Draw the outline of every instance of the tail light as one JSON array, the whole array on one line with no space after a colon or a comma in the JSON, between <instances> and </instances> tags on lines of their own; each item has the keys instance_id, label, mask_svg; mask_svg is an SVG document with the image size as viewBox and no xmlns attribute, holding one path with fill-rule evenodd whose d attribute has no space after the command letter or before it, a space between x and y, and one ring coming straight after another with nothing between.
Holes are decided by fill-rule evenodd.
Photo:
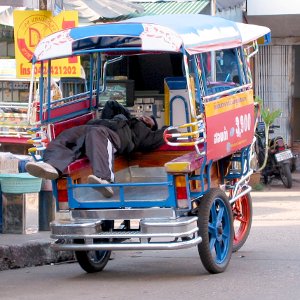
<instances>
[{"instance_id":1,"label":"tail light","mask_svg":"<svg viewBox=\"0 0 300 300\"><path fill-rule=\"evenodd\" d=\"M284 142L282 138L280 138L276 140L276 145L277 149L281 151L285 150L285 146Z\"/></svg>"},{"instance_id":2,"label":"tail light","mask_svg":"<svg viewBox=\"0 0 300 300\"><path fill-rule=\"evenodd\" d=\"M68 202L68 198L67 183L67 179L65 178L59 178L56 183L57 185L57 198L58 206L59 210L65 210L69 209Z\"/></svg>"},{"instance_id":3,"label":"tail light","mask_svg":"<svg viewBox=\"0 0 300 300\"><path fill-rule=\"evenodd\" d=\"M175 178L175 182L176 194L177 204L178 208L188 208L188 201L187 188L186 183L185 176L176 176Z\"/></svg>"}]
</instances>

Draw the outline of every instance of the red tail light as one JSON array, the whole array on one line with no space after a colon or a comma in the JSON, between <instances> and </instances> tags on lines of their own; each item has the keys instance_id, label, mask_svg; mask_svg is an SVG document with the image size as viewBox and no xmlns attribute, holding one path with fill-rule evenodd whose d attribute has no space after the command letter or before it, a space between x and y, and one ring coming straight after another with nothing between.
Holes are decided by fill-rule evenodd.
<instances>
[{"instance_id":1,"label":"red tail light","mask_svg":"<svg viewBox=\"0 0 300 300\"><path fill-rule=\"evenodd\" d=\"M187 194L186 187L176 187L176 196L178 200L182 200L185 199L186 201L187 197Z\"/></svg>"},{"instance_id":2,"label":"red tail light","mask_svg":"<svg viewBox=\"0 0 300 300\"><path fill-rule=\"evenodd\" d=\"M59 209L61 210L65 210L69 208L68 203L67 183L67 179L65 178L61 178L57 180L57 198L59 205Z\"/></svg>"},{"instance_id":3,"label":"red tail light","mask_svg":"<svg viewBox=\"0 0 300 300\"><path fill-rule=\"evenodd\" d=\"M282 139L277 140L277 144L276 142L277 148L280 152L281 151L285 150L285 145Z\"/></svg>"},{"instance_id":4,"label":"red tail light","mask_svg":"<svg viewBox=\"0 0 300 300\"><path fill-rule=\"evenodd\" d=\"M187 208L188 206L188 199L186 183L185 178L184 176L176 176L175 180L176 192L177 204L178 208Z\"/></svg>"},{"instance_id":5,"label":"red tail light","mask_svg":"<svg viewBox=\"0 0 300 300\"><path fill-rule=\"evenodd\" d=\"M280 150L284 150L285 149L285 145L283 139L282 138L278 138L277 140L276 138L275 144L276 142L276 147Z\"/></svg>"}]
</instances>

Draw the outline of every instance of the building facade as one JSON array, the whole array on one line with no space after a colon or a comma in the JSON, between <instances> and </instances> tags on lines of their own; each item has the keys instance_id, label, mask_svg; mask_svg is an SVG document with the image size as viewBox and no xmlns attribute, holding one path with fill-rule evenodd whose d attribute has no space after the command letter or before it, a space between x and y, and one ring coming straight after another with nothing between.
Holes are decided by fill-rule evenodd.
<instances>
[{"instance_id":1,"label":"building facade","mask_svg":"<svg viewBox=\"0 0 300 300\"><path fill-rule=\"evenodd\" d=\"M248 0L246 6L246 11L245 16L248 23L267 26L271 29L272 41L270 45L261 47L260 52L255 62L255 94L264 100L264 105L272 110L280 109L282 113L280 117L275 121L276 125L280 125L280 129L275 133L283 136L289 145L293 147L294 151L300 152L300 120L298 116L300 111L300 2L296 0L285 0L284 2L279 0Z\"/></svg>"}]
</instances>

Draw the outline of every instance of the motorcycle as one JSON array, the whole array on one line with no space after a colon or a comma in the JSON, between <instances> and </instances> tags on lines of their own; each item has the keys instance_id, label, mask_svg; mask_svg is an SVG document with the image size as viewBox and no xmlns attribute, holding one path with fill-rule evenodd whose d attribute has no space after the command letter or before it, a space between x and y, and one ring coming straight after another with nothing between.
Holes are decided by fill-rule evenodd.
<instances>
[{"instance_id":1,"label":"motorcycle","mask_svg":"<svg viewBox=\"0 0 300 300\"><path fill-rule=\"evenodd\" d=\"M277 136L273 138L269 138L267 142L269 146L267 162L265 167L262 171L263 180L264 184L269 184L272 180L274 178L280 179L283 183L286 188L292 188L292 174L296 169L296 165L297 155L294 155L290 148L286 144L282 136ZM257 149L256 149L259 168L262 166L265 158L266 137L265 132L265 122L259 122L256 129ZM269 130L269 134L273 134L275 128L281 128L277 125L270 125Z\"/></svg>"}]
</instances>

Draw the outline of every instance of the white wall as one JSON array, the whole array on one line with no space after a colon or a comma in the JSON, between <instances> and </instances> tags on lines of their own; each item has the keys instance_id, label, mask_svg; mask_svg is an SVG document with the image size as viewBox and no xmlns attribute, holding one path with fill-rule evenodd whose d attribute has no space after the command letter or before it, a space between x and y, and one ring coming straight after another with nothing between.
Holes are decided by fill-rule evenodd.
<instances>
[{"instance_id":1,"label":"white wall","mask_svg":"<svg viewBox=\"0 0 300 300\"><path fill-rule=\"evenodd\" d=\"M296 14L300 14L300 1L298 0L247 0L247 15L251 16L252 15L275 15Z\"/></svg>"},{"instance_id":2,"label":"white wall","mask_svg":"<svg viewBox=\"0 0 300 300\"><path fill-rule=\"evenodd\" d=\"M233 21L238 22L243 22L243 13L242 8L235 8L233 9L229 9L221 11L217 11L216 15L223 18Z\"/></svg>"}]
</instances>

